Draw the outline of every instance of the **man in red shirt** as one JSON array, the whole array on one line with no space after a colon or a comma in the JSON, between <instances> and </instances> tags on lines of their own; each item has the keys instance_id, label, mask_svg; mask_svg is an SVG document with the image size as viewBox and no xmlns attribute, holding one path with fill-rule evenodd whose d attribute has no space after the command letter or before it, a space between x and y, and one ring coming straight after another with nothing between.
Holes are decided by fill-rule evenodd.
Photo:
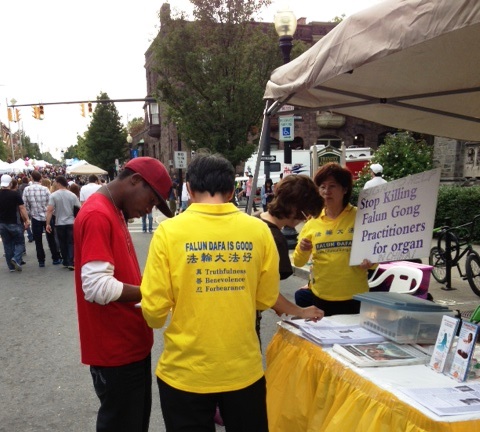
<instances>
[{"instance_id":1,"label":"man in red shirt","mask_svg":"<svg viewBox=\"0 0 480 432\"><path fill-rule=\"evenodd\" d=\"M89 365L96 393L100 400L100 407L97 417L97 431L148 431L151 406L151 362L150 353L153 342L152 330L146 325L140 309L134 305L141 300L140 290L141 274L132 240L125 221L131 218L138 218L150 212L155 204L167 216L172 216L166 201L172 183L167 171L160 161L146 156L130 160L116 179L102 187L85 202L77 216L74 225L75 282L76 289L82 363Z\"/></svg>"}]
</instances>

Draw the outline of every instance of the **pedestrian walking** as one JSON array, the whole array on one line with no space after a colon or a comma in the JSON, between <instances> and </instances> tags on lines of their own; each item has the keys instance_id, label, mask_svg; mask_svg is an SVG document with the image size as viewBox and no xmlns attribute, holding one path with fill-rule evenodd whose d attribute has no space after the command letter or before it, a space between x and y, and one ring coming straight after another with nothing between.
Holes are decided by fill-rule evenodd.
<instances>
[{"instance_id":1,"label":"pedestrian walking","mask_svg":"<svg viewBox=\"0 0 480 432\"><path fill-rule=\"evenodd\" d=\"M34 170L31 174L33 183L24 189L23 198L27 212L31 218L33 236L35 243L38 262L40 267L45 267L46 254L43 245L43 233L46 228L46 211L50 195L50 190L46 187L40 184L42 177L39 171ZM52 265L58 265L62 263L61 256L55 240L53 225L52 230L46 233L46 237L49 249L51 253L52 261Z\"/></svg>"},{"instance_id":2,"label":"pedestrian walking","mask_svg":"<svg viewBox=\"0 0 480 432\"><path fill-rule=\"evenodd\" d=\"M23 271L21 266L24 247L24 231L30 224L27 212L25 208L23 200L18 192L10 189L12 178L9 174L3 174L0 180L0 235L3 243L6 262L10 272L19 271ZM19 211L23 222L23 227L18 224L17 217Z\"/></svg>"},{"instance_id":3,"label":"pedestrian walking","mask_svg":"<svg viewBox=\"0 0 480 432\"><path fill-rule=\"evenodd\" d=\"M73 271L74 269L74 249L73 226L75 215L81 206L78 196L68 190L69 184L64 176L57 176L55 182L57 185L57 190L50 195L47 208L46 223L46 233L52 233L51 218L55 213L55 227L63 261L63 266Z\"/></svg>"},{"instance_id":4,"label":"pedestrian walking","mask_svg":"<svg viewBox=\"0 0 480 432\"><path fill-rule=\"evenodd\" d=\"M97 191L101 186L99 179L95 174L91 174L88 179L88 183L82 186L80 190L80 201L82 205L91 195Z\"/></svg>"},{"instance_id":5,"label":"pedestrian walking","mask_svg":"<svg viewBox=\"0 0 480 432\"><path fill-rule=\"evenodd\" d=\"M153 216L152 212L151 212L142 216L142 229L143 233L147 233L147 218L148 220L148 232L151 233L153 232Z\"/></svg>"},{"instance_id":6,"label":"pedestrian walking","mask_svg":"<svg viewBox=\"0 0 480 432\"><path fill-rule=\"evenodd\" d=\"M383 175L383 167L380 163L375 163L370 165L370 172L372 176L372 179L367 181L364 186L364 189L372 188L373 187L387 183L387 181L382 177Z\"/></svg>"}]
</instances>

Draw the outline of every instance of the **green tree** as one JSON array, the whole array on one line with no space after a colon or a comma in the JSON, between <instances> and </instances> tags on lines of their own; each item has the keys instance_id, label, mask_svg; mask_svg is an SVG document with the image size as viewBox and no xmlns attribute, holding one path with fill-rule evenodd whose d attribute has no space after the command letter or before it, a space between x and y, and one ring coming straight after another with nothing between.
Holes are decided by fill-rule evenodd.
<instances>
[{"instance_id":1,"label":"green tree","mask_svg":"<svg viewBox=\"0 0 480 432\"><path fill-rule=\"evenodd\" d=\"M40 159L50 163L54 165L56 165L60 164L60 161L53 157L50 152L41 153L41 154L39 158Z\"/></svg>"},{"instance_id":2,"label":"green tree","mask_svg":"<svg viewBox=\"0 0 480 432\"><path fill-rule=\"evenodd\" d=\"M141 134L145 129L145 122L143 118L137 117L129 121L127 125L127 130L129 134L133 137L134 137Z\"/></svg>"},{"instance_id":3,"label":"green tree","mask_svg":"<svg viewBox=\"0 0 480 432\"><path fill-rule=\"evenodd\" d=\"M380 163L383 167L383 179L390 181L414 174L433 169L433 147L426 142L421 136L404 131L400 131L394 134L387 134L384 142L375 152L370 163ZM354 186L354 192L352 195L352 202L356 203L358 198L358 194L365 184L371 178L369 166L365 166L362 170Z\"/></svg>"},{"instance_id":4,"label":"green tree","mask_svg":"<svg viewBox=\"0 0 480 432\"><path fill-rule=\"evenodd\" d=\"M223 154L235 165L252 155L255 146L250 141L252 128L259 126L264 106L263 95L266 83L273 69L282 63L276 34L272 24L260 24L253 21L257 13L271 2L266 0L191 0L194 6L194 21L188 21L182 16L172 19L166 14L161 14L161 30L154 44L156 69L159 75L156 98L167 105L168 120L175 122L184 140L191 143L192 149L206 148Z\"/></svg>"},{"instance_id":5,"label":"green tree","mask_svg":"<svg viewBox=\"0 0 480 432\"><path fill-rule=\"evenodd\" d=\"M113 102L103 102L96 105L90 125L84 137L77 136L78 154L83 156L83 150L85 150L85 158L88 162L103 168L109 172L110 177L113 177L115 169L115 159L124 159L126 152L126 131L120 120L119 114ZM107 93L101 93L96 100L109 100Z\"/></svg>"},{"instance_id":6,"label":"green tree","mask_svg":"<svg viewBox=\"0 0 480 432\"><path fill-rule=\"evenodd\" d=\"M26 157L39 159L41 155L42 154L39 146L38 143L32 143L30 137L27 135L22 131L22 152L21 156L24 158Z\"/></svg>"},{"instance_id":7,"label":"green tree","mask_svg":"<svg viewBox=\"0 0 480 432\"><path fill-rule=\"evenodd\" d=\"M0 160L5 161L6 161L8 157L8 153L6 143L4 142L2 137L0 135Z\"/></svg>"}]
</instances>

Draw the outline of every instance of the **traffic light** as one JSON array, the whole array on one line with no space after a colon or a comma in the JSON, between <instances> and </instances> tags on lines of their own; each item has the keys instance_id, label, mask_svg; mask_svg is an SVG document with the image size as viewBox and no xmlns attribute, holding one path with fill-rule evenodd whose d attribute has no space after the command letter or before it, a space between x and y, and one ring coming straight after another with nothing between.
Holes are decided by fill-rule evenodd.
<instances>
[{"instance_id":1,"label":"traffic light","mask_svg":"<svg viewBox=\"0 0 480 432\"><path fill-rule=\"evenodd\" d=\"M8 118L9 122L13 122L13 118L12 109L10 108L7 109Z\"/></svg>"},{"instance_id":2,"label":"traffic light","mask_svg":"<svg viewBox=\"0 0 480 432\"><path fill-rule=\"evenodd\" d=\"M13 121L18 122L21 120L20 110L16 108L15 111L15 120Z\"/></svg>"},{"instance_id":3,"label":"traffic light","mask_svg":"<svg viewBox=\"0 0 480 432\"><path fill-rule=\"evenodd\" d=\"M88 112L91 117L93 114L92 103L89 102L88 105Z\"/></svg>"},{"instance_id":4,"label":"traffic light","mask_svg":"<svg viewBox=\"0 0 480 432\"><path fill-rule=\"evenodd\" d=\"M43 105L41 105L38 107L39 111L39 119L42 120L44 119L44 109Z\"/></svg>"},{"instance_id":5,"label":"traffic light","mask_svg":"<svg viewBox=\"0 0 480 432\"><path fill-rule=\"evenodd\" d=\"M85 109L85 105L86 104L82 103L80 105L81 112L81 116L84 117L86 116Z\"/></svg>"},{"instance_id":6,"label":"traffic light","mask_svg":"<svg viewBox=\"0 0 480 432\"><path fill-rule=\"evenodd\" d=\"M40 119L40 115L39 108L38 106L32 106L32 112L33 110L32 117L36 119Z\"/></svg>"}]
</instances>

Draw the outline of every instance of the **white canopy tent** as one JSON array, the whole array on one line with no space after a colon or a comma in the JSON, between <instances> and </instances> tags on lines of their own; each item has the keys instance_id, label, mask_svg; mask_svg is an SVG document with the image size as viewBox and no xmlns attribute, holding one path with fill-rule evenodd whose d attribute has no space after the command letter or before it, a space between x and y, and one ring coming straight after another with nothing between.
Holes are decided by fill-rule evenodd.
<instances>
[{"instance_id":1,"label":"white canopy tent","mask_svg":"<svg viewBox=\"0 0 480 432\"><path fill-rule=\"evenodd\" d=\"M480 53L480 2L475 0L386 0L347 18L301 56L275 70L272 74L265 90L266 107L258 153L262 155L269 129L269 120L284 104L293 105L295 110L281 112L286 115L309 110L330 112L356 117L392 127L462 140L480 141ZM254 184L256 188L258 167L255 171Z\"/></svg>"},{"instance_id":2,"label":"white canopy tent","mask_svg":"<svg viewBox=\"0 0 480 432\"><path fill-rule=\"evenodd\" d=\"M301 56L274 71L267 85L264 98L276 101L269 112L275 112L284 103L308 109L333 112L367 120L397 128L457 139L476 141L480 140L480 52L477 48L480 43L480 2L476 0L387 0L347 18L311 48Z\"/></svg>"},{"instance_id":3,"label":"white canopy tent","mask_svg":"<svg viewBox=\"0 0 480 432\"><path fill-rule=\"evenodd\" d=\"M67 169L67 173L77 175L86 175L90 174L103 175L107 174L107 171L101 168L86 162L86 163L74 165L70 169Z\"/></svg>"}]
</instances>

